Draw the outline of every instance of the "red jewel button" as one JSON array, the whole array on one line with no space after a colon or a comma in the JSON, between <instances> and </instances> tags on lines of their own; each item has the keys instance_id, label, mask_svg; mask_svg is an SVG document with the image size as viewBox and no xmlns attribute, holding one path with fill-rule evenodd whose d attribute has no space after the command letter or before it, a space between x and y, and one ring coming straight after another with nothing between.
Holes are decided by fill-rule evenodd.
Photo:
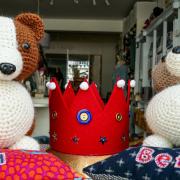
<instances>
[{"instance_id":1,"label":"red jewel button","mask_svg":"<svg viewBox=\"0 0 180 180\"><path fill-rule=\"evenodd\" d=\"M55 119L57 118L57 112L55 110L52 114L52 118Z\"/></svg>"}]
</instances>

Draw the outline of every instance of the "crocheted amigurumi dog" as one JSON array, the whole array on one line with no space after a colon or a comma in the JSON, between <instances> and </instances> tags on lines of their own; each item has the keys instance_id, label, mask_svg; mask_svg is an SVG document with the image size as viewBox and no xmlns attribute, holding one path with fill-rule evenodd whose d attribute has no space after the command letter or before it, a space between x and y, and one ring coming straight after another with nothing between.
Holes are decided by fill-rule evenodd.
<instances>
[{"instance_id":1,"label":"crocheted amigurumi dog","mask_svg":"<svg viewBox=\"0 0 180 180\"><path fill-rule=\"evenodd\" d=\"M170 148L174 146L180 146L180 84L179 84L167 88L155 95L150 102L147 107L146 112L146 120L149 126L153 133L155 133L156 134L150 136L145 139L143 144L147 146L162 147L166 147Z\"/></svg>"},{"instance_id":2,"label":"crocheted amigurumi dog","mask_svg":"<svg viewBox=\"0 0 180 180\"><path fill-rule=\"evenodd\" d=\"M174 47L171 52L169 52L166 58L162 61L157 64L153 70L152 74L153 86L154 90L158 92L168 87L173 85L178 84L180 83L180 46L176 46L178 47Z\"/></svg>"},{"instance_id":3,"label":"crocheted amigurumi dog","mask_svg":"<svg viewBox=\"0 0 180 180\"><path fill-rule=\"evenodd\" d=\"M28 132L32 125L34 117L34 109L33 104L31 98L29 94L22 84L19 83L19 81L23 80L30 76L36 69L39 59L39 53L38 42L42 37L44 33L44 27L42 21L39 16L34 14L28 13L24 13L19 15L13 20L10 18L4 17L0 17L0 148L24 149L29 150L39 150L39 144L32 138L24 135Z\"/></svg>"},{"instance_id":4,"label":"crocheted amigurumi dog","mask_svg":"<svg viewBox=\"0 0 180 180\"><path fill-rule=\"evenodd\" d=\"M171 52L168 53L167 57L157 64L153 70L152 75L153 84L153 88L159 93L154 96L148 105L146 111L146 120L149 127L155 134L150 136L145 139L143 144L147 146L166 147L173 147L173 145L178 146L180 145L180 90L180 46L178 46L173 48Z\"/></svg>"}]
</instances>

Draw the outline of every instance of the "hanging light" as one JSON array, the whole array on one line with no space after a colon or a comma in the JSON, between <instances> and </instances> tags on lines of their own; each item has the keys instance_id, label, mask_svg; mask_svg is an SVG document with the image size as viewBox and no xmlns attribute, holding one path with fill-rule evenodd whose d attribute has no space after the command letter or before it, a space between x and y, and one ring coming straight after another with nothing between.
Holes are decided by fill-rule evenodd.
<instances>
[{"instance_id":1,"label":"hanging light","mask_svg":"<svg viewBox=\"0 0 180 180\"><path fill-rule=\"evenodd\" d=\"M105 2L106 6L110 6L110 4L109 0L105 0Z\"/></svg>"},{"instance_id":2,"label":"hanging light","mask_svg":"<svg viewBox=\"0 0 180 180\"><path fill-rule=\"evenodd\" d=\"M50 35L46 32L45 31L44 35L39 42L39 43L42 47L43 48L49 48L50 42ZM40 15L40 0L37 0L37 14ZM55 3L54 2L54 0L50 0L49 3L49 4L52 5ZM51 3L53 3L53 4L50 4Z\"/></svg>"},{"instance_id":3,"label":"hanging light","mask_svg":"<svg viewBox=\"0 0 180 180\"><path fill-rule=\"evenodd\" d=\"M49 5L52 5L50 6L54 5L54 0L49 0Z\"/></svg>"},{"instance_id":4,"label":"hanging light","mask_svg":"<svg viewBox=\"0 0 180 180\"><path fill-rule=\"evenodd\" d=\"M96 0L93 0L93 5L96 6Z\"/></svg>"},{"instance_id":5,"label":"hanging light","mask_svg":"<svg viewBox=\"0 0 180 180\"><path fill-rule=\"evenodd\" d=\"M79 0L74 0L74 3L77 4L79 3Z\"/></svg>"}]
</instances>

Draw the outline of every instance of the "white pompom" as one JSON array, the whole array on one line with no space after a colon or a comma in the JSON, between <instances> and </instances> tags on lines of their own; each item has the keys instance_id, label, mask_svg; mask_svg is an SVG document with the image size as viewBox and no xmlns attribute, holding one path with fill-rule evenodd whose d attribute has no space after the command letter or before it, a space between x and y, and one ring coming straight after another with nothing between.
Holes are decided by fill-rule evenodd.
<instances>
[{"instance_id":1,"label":"white pompom","mask_svg":"<svg viewBox=\"0 0 180 180\"><path fill-rule=\"evenodd\" d=\"M80 89L85 91L88 90L89 86L87 82L82 82L80 85Z\"/></svg>"},{"instance_id":2,"label":"white pompom","mask_svg":"<svg viewBox=\"0 0 180 180\"><path fill-rule=\"evenodd\" d=\"M56 89L56 85L53 81L51 84L50 82L50 88L51 90L55 90Z\"/></svg>"},{"instance_id":3,"label":"white pompom","mask_svg":"<svg viewBox=\"0 0 180 180\"><path fill-rule=\"evenodd\" d=\"M117 87L122 88L125 86L125 81L123 80L118 80L117 83Z\"/></svg>"},{"instance_id":4,"label":"white pompom","mask_svg":"<svg viewBox=\"0 0 180 180\"><path fill-rule=\"evenodd\" d=\"M65 90L67 88L68 84L67 82L64 87L65 87Z\"/></svg>"},{"instance_id":5,"label":"white pompom","mask_svg":"<svg viewBox=\"0 0 180 180\"><path fill-rule=\"evenodd\" d=\"M47 88L50 84L50 82L47 82L46 85Z\"/></svg>"},{"instance_id":6,"label":"white pompom","mask_svg":"<svg viewBox=\"0 0 180 180\"><path fill-rule=\"evenodd\" d=\"M131 80L130 83L130 87L134 88L136 85L136 81L135 80Z\"/></svg>"},{"instance_id":7,"label":"white pompom","mask_svg":"<svg viewBox=\"0 0 180 180\"><path fill-rule=\"evenodd\" d=\"M51 90L55 90L56 88L56 84L53 82L47 82L46 85L47 88Z\"/></svg>"}]
</instances>

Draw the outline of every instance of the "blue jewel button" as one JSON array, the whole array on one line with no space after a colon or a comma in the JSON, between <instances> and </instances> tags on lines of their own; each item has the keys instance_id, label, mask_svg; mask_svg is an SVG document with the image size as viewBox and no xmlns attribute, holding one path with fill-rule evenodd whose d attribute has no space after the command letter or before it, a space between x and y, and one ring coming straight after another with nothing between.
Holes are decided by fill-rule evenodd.
<instances>
[{"instance_id":1,"label":"blue jewel button","mask_svg":"<svg viewBox=\"0 0 180 180\"><path fill-rule=\"evenodd\" d=\"M84 109L80 110L77 114L77 119L80 124L87 124L91 121L92 117L91 113L86 109Z\"/></svg>"}]
</instances>

